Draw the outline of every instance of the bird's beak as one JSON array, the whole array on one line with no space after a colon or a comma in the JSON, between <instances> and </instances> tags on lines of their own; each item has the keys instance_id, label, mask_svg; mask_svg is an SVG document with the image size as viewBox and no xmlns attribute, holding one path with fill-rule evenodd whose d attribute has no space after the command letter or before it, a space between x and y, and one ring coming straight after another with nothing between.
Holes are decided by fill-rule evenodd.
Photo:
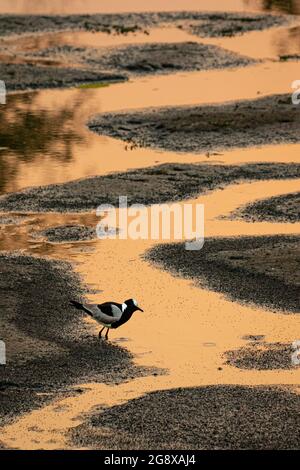
<instances>
[{"instance_id":1,"label":"bird's beak","mask_svg":"<svg viewBox=\"0 0 300 470\"><path fill-rule=\"evenodd\" d=\"M139 307L137 307L137 311L138 310L142 312L144 312L144 310L143 310Z\"/></svg>"}]
</instances>

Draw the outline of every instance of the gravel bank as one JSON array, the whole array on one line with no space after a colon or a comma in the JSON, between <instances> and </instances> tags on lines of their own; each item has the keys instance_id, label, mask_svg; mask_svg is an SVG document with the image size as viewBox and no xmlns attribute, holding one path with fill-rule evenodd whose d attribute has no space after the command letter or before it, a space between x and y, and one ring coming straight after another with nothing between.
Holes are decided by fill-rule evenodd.
<instances>
[{"instance_id":1,"label":"gravel bank","mask_svg":"<svg viewBox=\"0 0 300 470\"><path fill-rule=\"evenodd\" d=\"M44 237L50 242L60 243L81 241L88 240L92 240L97 238L95 227L89 227L81 225L67 225L61 226L51 227L45 230L36 233L35 235Z\"/></svg>"},{"instance_id":2,"label":"gravel bank","mask_svg":"<svg viewBox=\"0 0 300 470\"><path fill-rule=\"evenodd\" d=\"M228 104L201 106L189 106L145 109L137 112L107 113L96 116L88 124L90 129L99 134L108 136L123 140L137 146L157 148L164 150L180 152L193 152L200 153L239 147L238 148L287 143L296 143L300 141L300 114L298 108L291 105L291 95L274 95L254 100L239 101Z\"/></svg>"},{"instance_id":3,"label":"gravel bank","mask_svg":"<svg viewBox=\"0 0 300 470\"><path fill-rule=\"evenodd\" d=\"M16 64L0 63L0 72L1 80L5 81L7 91L24 90L32 89L49 88L67 87L94 82L113 83L128 80L125 75L105 73L101 71L86 70L78 68L72 68L29 65L25 64Z\"/></svg>"},{"instance_id":4,"label":"gravel bank","mask_svg":"<svg viewBox=\"0 0 300 470\"><path fill-rule=\"evenodd\" d=\"M126 349L108 342L100 342L93 328L83 321L83 315L69 305L70 299L80 299L83 291L78 278L73 272L70 264L15 254L0 254L1 274L0 279L1 301L1 312L0 323L1 339L5 341L7 352L7 366L0 366L0 425L21 414L37 407L62 395L81 393L80 389L72 389L70 385L92 381L115 384L148 373L149 371L133 365L131 355Z\"/></svg>"},{"instance_id":5,"label":"gravel bank","mask_svg":"<svg viewBox=\"0 0 300 470\"><path fill-rule=\"evenodd\" d=\"M279 310L284 313L300 313L299 289L300 283L300 274L299 269L300 251L299 236L285 236L277 235L272 236L225 238L214 238L206 239L204 246L201 251L186 251L181 243L175 244L164 244L153 248L145 255L146 259L170 271L175 275L191 278L199 285L215 291L220 292L233 301L258 305L275 312Z\"/></svg>"},{"instance_id":6,"label":"gravel bank","mask_svg":"<svg viewBox=\"0 0 300 470\"><path fill-rule=\"evenodd\" d=\"M258 221L283 222L300 222L300 193L291 193L284 195L261 200L245 206L231 215L234 218L241 218L255 222Z\"/></svg>"},{"instance_id":7,"label":"gravel bank","mask_svg":"<svg viewBox=\"0 0 300 470\"><path fill-rule=\"evenodd\" d=\"M129 204L137 203L148 204L154 204L191 198L208 191L243 181L250 181L274 179L300 178L300 164L283 164L263 163L256 164L233 165L229 166L202 164L165 164L154 167L139 169L122 173L113 173L108 175L92 177L61 184L30 188L22 191L5 195L0 198L0 211L7 212L15 211L24 212L49 212L53 211L62 212L77 212L95 210L101 204L106 203L118 205L120 196L127 195Z\"/></svg>"},{"instance_id":8,"label":"gravel bank","mask_svg":"<svg viewBox=\"0 0 300 470\"><path fill-rule=\"evenodd\" d=\"M224 355L227 363L235 367L242 369L246 369L250 370L254 369L259 370L292 370L299 366L292 364L292 357L293 351L292 344L291 344L257 342L248 345L237 350L229 351Z\"/></svg>"},{"instance_id":9,"label":"gravel bank","mask_svg":"<svg viewBox=\"0 0 300 470\"><path fill-rule=\"evenodd\" d=\"M5 35L31 33L50 31L79 30L94 31L99 31L118 34L126 34L130 32L141 31L152 27L156 27L163 24L174 25L191 30L192 33L202 36L218 37L245 33L249 31L266 29L274 26L278 26L288 22L288 18L281 15L230 13L207 13L184 11L180 12L142 13L108 14L80 15L0 15L0 35Z\"/></svg>"},{"instance_id":10,"label":"gravel bank","mask_svg":"<svg viewBox=\"0 0 300 470\"><path fill-rule=\"evenodd\" d=\"M184 449L234 449L299 449L299 424L300 396L287 387L252 387L224 385L182 389L183 388L154 392L94 415L84 423L70 432L72 443L79 447L110 450L117 449Z\"/></svg>"},{"instance_id":11,"label":"gravel bank","mask_svg":"<svg viewBox=\"0 0 300 470\"><path fill-rule=\"evenodd\" d=\"M26 55L27 59L32 57L73 64L78 63L95 70L95 68L115 73L124 73L130 75L143 75L159 73L172 73L182 71L196 71L234 67L240 67L256 63L255 61L246 57L240 55L223 49L217 46L201 44L193 42L184 42L180 43L155 43L131 45L107 48L99 48L77 47L66 45L45 49L33 54Z\"/></svg>"}]
</instances>

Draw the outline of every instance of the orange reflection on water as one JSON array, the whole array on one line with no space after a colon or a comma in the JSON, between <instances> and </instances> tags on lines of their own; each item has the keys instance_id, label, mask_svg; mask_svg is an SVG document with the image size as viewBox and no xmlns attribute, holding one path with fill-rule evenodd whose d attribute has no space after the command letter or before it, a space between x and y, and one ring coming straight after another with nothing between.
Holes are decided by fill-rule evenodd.
<instances>
[{"instance_id":1,"label":"orange reflection on water","mask_svg":"<svg viewBox=\"0 0 300 470\"><path fill-rule=\"evenodd\" d=\"M1 0L0 5L0 13L31 14L78 14L97 13L155 11L180 11L185 10L224 11L224 0L189 0L172 0L172 2L165 0L154 0L141 2L140 0L101 0L101 3L97 0L72 0L72 2L68 2L61 0L16 0L12 3L11 0ZM259 9L260 5L255 0L251 2L242 0L226 0L226 11L242 11L255 9Z\"/></svg>"},{"instance_id":2,"label":"orange reflection on water","mask_svg":"<svg viewBox=\"0 0 300 470\"><path fill-rule=\"evenodd\" d=\"M264 335L267 342L293 342L298 325L298 316L271 313L256 306L243 305L230 301L222 295L195 286L192 281L176 277L142 260L142 256L146 250L160 241L101 240L61 245L38 241L32 246L31 228L43 228L58 224L77 222L87 224L96 224L97 218L91 214L71 215L46 214L35 216L39 218L34 225L26 224L20 229L23 234L15 247L8 229L8 236L2 239L1 249L23 249L32 254L72 260L76 271L81 275L84 282L101 290L101 294L91 295L90 299L94 301L111 298L121 301L133 295L137 298L145 310L144 314L136 314L131 321L118 330L110 332L112 342L122 342L134 355L136 364L154 366L167 370L167 374L162 376L141 378L113 387L96 384L83 384L84 392L78 396L60 400L31 413L4 429L0 439L7 444L22 448L58 448L67 446L63 431L80 423L80 416L101 403L112 406L154 390L209 384L297 384L300 379L300 369L274 371L242 370L225 364L223 355L226 351L238 348L246 344L242 337L246 335ZM205 206L205 237L289 233L299 233L300 224L252 223L220 219L219 216L228 214L242 204L253 201L262 196L269 197L298 190L300 180L245 183L231 186L221 191L214 191L191 202L195 204L201 201ZM87 318L96 335L99 328L93 321ZM82 247L91 247L86 252ZM207 347L208 342L213 346Z\"/></svg>"},{"instance_id":3,"label":"orange reflection on water","mask_svg":"<svg viewBox=\"0 0 300 470\"><path fill-rule=\"evenodd\" d=\"M142 255L158 241L106 240L72 243L54 244L35 236L35 232L51 226L76 223L95 226L98 220L94 214L30 214L29 218L18 225L2 226L0 233L0 250L20 250L31 255L62 259L74 262L74 269L82 276L83 282L104 292L90 296L91 300L113 299L121 301L132 296L136 297L145 310L144 314L137 315L119 330L110 332L112 342L121 342L132 353L137 364L155 366L168 370L165 375L141 378L111 388L100 384L83 384L84 393L58 401L26 415L1 431L1 440L9 446L22 449L68 447L65 432L82 421L82 415L102 403L112 406L154 390L169 388L213 384L299 384L300 369L273 371L243 370L224 364L223 352L245 346L244 335L264 335L267 342L293 342L300 322L296 315L275 314L259 307L232 302L220 294L195 286L192 281L173 276L143 260ZM134 79L130 82L96 90L57 90L11 95L3 114L1 134L6 137L6 147L0 152L2 192L16 190L24 187L72 180L76 178L167 162L185 162L208 161L205 155L178 154L147 149L137 149L126 153L124 143L93 134L85 126L88 117L98 112L115 111L153 106L217 103L240 99L250 99L274 93L290 93L291 82L298 77L299 67L297 63L278 63L270 61L243 69L188 73L165 76ZM299 233L300 224L268 223L248 223L244 221L219 218L240 206L255 200L299 190L300 180L285 181L267 181L237 184L211 192L190 202L195 205L198 201L205 205L205 237ZM226 151L210 158L211 162L218 161L227 164L251 161L299 161L299 145L284 145ZM225 39L221 44L233 50L238 46L238 39ZM58 2L39 2L40 8L56 9ZM257 33L255 47L260 48L260 40L273 32ZM250 47L248 39L240 39L240 52ZM93 333L97 334L98 326L87 318ZM28 133L28 122L32 124L33 134ZM72 2L74 12L80 3ZM237 8L242 2L229 2ZM270 49L261 49L264 56ZM209 7L219 2L210 2Z\"/></svg>"},{"instance_id":4,"label":"orange reflection on water","mask_svg":"<svg viewBox=\"0 0 300 470\"><path fill-rule=\"evenodd\" d=\"M277 59L281 56L288 55L298 55L300 52L300 32L299 19L294 19L292 25L278 28L276 27L263 31L253 31L243 35L224 38L201 38L201 42L209 44L213 44L255 59Z\"/></svg>"},{"instance_id":5,"label":"orange reflection on water","mask_svg":"<svg viewBox=\"0 0 300 470\"><path fill-rule=\"evenodd\" d=\"M1 116L0 131L3 147L0 151L0 160L3 170L0 177L1 193L15 191L27 187L69 181L78 178L171 162L186 162L207 161L206 154L181 154L141 148L127 151L124 143L107 137L97 135L89 131L85 124L88 118L100 112L118 111L124 109L139 109L143 107L177 105L197 105L244 99L253 99L270 94L291 92L291 84L298 75L298 64L269 62L246 68L220 71L195 72L136 79L127 83L117 84L102 89L88 89L48 90L23 94L9 95L6 107L0 109ZM275 148L271 147L259 152L257 158L255 149L225 151L218 155L211 156L209 161L217 161L227 164L250 161L297 161L299 153L299 145L286 145Z\"/></svg>"}]
</instances>

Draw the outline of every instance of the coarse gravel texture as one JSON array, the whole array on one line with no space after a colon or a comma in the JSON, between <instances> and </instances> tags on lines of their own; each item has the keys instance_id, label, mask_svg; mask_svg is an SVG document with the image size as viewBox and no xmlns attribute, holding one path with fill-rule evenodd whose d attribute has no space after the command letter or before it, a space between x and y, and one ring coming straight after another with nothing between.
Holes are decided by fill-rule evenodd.
<instances>
[{"instance_id":1,"label":"coarse gravel texture","mask_svg":"<svg viewBox=\"0 0 300 470\"><path fill-rule=\"evenodd\" d=\"M299 295L300 279L299 263L300 259L300 237L296 235L292 236L276 235L275 236L231 237L207 238L202 249L198 251L186 251L182 243L157 245L145 254L145 258L160 267L170 271L175 275L193 279L198 285L223 294L231 300L246 304L257 305L274 312L280 311L286 314L300 313L300 299Z\"/></svg>"},{"instance_id":2,"label":"coarse gravel texture","mask_svg":"<svg viewBox=\"0 0 300 470\"><path fill-rule=\"evenodd\" d=\"M85 289L69 263L17 254L0 254L1 274L0 278L1 306L0 324L1 338L6 343L7 357L7 365L0 367L0 426L19 415L37 408L43 404L62 396L81 393L82 389L70 387L81 383L96 382L111 384L117 384L135 377L152 373L150 369L135 366L132 361L132 356L125 347L99 340L96 328L84 321L84 314L70 306L70 299L81 300Z\"/></svg>"},{"instance_id":3,"label":"coarse gravel texture","mask_svg":"<svg viewBox=\"0 0 300 470\"><path fill-rule=\"evenodd\" d=\"M0 197L0 211L7 212L15 211L24 212L78 212L94 210L101 204L111 204L118 206L120 196L126 195L128 199L128 204L140 203L149 205L182 200L195 197L211 190L222 188L229 184L249 181L300 178L300 164L268 163L253 164L233 165L228 166L204 164L166 164L142 169L138 169L122 173L112 173L107 175L91 177L65 183L31 188L17 192L4 195Z\"/></svg>"},{"instance_id":4,"label":"coarse gravel texture","mask_svg":"<svg viewBox=\"0 0 300 470\"><path fill-rule=\"evenodd\" d=\"M260 200L242 207L238 210L229 215L230 218L241 218L248 221L257 222L269 221L270 222L284 222L295 223L300 221L300 192L296 193L292 193Z\"/></svg>"},{"instance_id":5,"label":"coarse gravel texture","mask_svg":"<svg viewBox=\"0 0 300 470\"><path fill-rule=\"evenodd\" d=\"M88 124L91 130L101 135L105 135L128 142L136 146L155 148L168 151L200 153L233 148L241 148L275 144L292 143L300 143L300 113L296 106L292 106L290 94L268 96L254 100L244 100L226 104L195 106L187 106L145 109L141 111L106 113L93 117Z\"/></svg>"},{"instance_id":6,"label":"coarse gravel texture","mask_svg":"<svg viewBox=\"0 0 300 470\"><path fill-rule=\"evenodd\" d=\"M60 243L81 241L92 240L97 238L96 227L91 227L80 225L66 225L62 226L57 226L48 228L42 231L37 232L35 235L45 237L47 241L51 242Z\"/></svg>"},{"instance_id":7,"label":"coarse gravel texture","mask_svg":"<svg viewBox=\"0 0 300 470\"><path fill-rule=\"evenodd\" d=\"M78 15L0 15L0 36L30 33L71 30L100 31L115 34L127 34L133 32L143 31L153 27L158 27L162 25L173 25L186 29L199 36L207 37L215 37L230 36L256 30L263 30L272 27L286 24L290 21L289 17L281 15L246 13L217 13L185 11L179 12L160 12L138 13L108 14Z\"/></svg>"},{"instance_id":8,"label":"coarse gravel texture","mask_svg":"<svg viewBox=\"0 0 300 470\"><path fill-rule=\"evenodd\" d=\"M123 404L96 412L82 424L68 432L73 446L95 449L115 450L140 449L186 450L193 449L205 450L230 449L234 450L245 449L299 449L300 435L299 424L300 396L288 387L252 387L233 385L213 385L194 388L181 388L152 392Z\"/></svg>"},{"instance_id":9,"label":"coarse gravel texture","mask_svg":"<svg viewBox=\"0 0 300 470\"><path fill-rule=\"evenodd\" d=\"M3 225L17 225L23 222L27 219L27 216L23 215L0 215L0 226Z\"/></svg>"},{"instance_id":10,"label":"coarse gravel texture","mask_svg":"<svg viewBox=\"0 0 300 470\"><path fill-rule=\"evenodd\" d=\"M197 71L215 69L239 67L245 66L256 63L256 61L213 45L200 44L195 42L182 42L180 43L154 43L130 45L116 47L102 48L78 47L67 45L62 45L50 48L40 50L35 53L28 53L24 56L28 59L32 57L73 64L76 63L95 70L101 70L117 74L136 75L140 75L170 73L186 71Z\"/></svg>"},{"instance_id":11,"label":"coarse gravel texture","mask_svg":"<svg viewBox=\"0 0 300 470\"><path fill-rule=\"evenodd\" d=\"M106 73L100 70L83 69L74 67L64 67L42 66L37 65L4 63L0 63L0 77L5 83L7 91L26 90L31 90L45 88L69 87L93 82L112 83L128 80L125 75Z\"/></svg>"},{"instance_id":12,"label":"coarse gravel texture","mask_svg":"<svg viewBox=\"0 0 300 470\"><path fill-rule=\"evenodd\" d=\"M298 367L298 365L292 362L292 357L294 350L291 344L275 343L255 342L236 350L228 351L223 355L226 360L226 363L235 367L246 370L292 370Z\"/></svg>"}]
</instances>

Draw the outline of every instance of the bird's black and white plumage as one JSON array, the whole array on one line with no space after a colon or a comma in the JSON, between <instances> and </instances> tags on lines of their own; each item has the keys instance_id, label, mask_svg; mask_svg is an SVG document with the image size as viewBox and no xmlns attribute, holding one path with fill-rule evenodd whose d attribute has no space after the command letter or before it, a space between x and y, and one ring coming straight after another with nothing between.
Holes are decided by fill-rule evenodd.
<instances>
[{"instance_id":1,"label":"bird's black and white plumage","mask_svg":"<svg viewBox=\"0 0 300 470\"><path fill-rule=\"evenodd\" d=\"M102 325L103 327L99 333L99 338L101 338L102 331L107 327L105 338L108 339L108 332L110 328L115 329L119 327L130 319L133 313L138 310L142 312L144 311L138 306L138 302L134 299L130 299L121 304L114 302L107 302L100 304L90 304L88 303L82 304L76 301L71 301L71 306L72 305L78 309L83 311L89 315Z\"/></svg>"}]
</instances>

